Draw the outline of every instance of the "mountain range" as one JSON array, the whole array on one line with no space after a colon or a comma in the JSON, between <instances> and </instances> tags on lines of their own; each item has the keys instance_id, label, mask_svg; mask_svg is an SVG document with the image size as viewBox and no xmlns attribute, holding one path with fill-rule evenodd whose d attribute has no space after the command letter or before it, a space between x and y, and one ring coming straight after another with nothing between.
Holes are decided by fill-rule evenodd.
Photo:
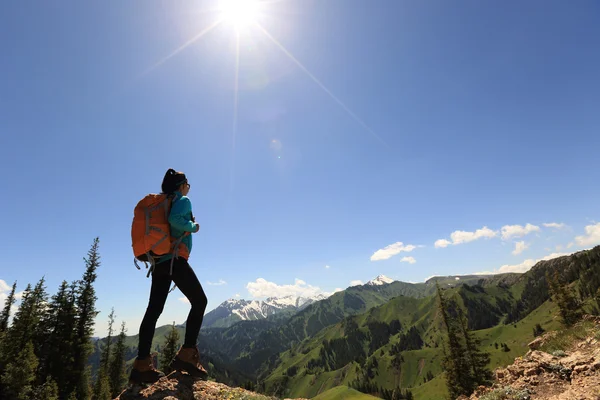
<instances>
[{"instance_id":1,"label":"mountain range","mask_svg":"<svg viewBox=\"0 0 600 400\"><path fill-rule=\"evenodd\" d=\"M240 321L247 321L265 319L275 316L281 318L285 316L290 316L297 312L318 301L326 299L330 295L322 294L307 297L290 295L281 297L271 297L264 300L260 300L228 299L206 314L203 321L203 329L216 328L226 328L231 326ZM392 283L394 280L383 275L380 275L364 284L371 286L379 286Z\"/></svg>"},{"instance_id":2,"label":"mountain range","mask_svg":"<svg viewBox=\"0 0 600 400\"><path fill-rule=\"evenodd\" d=\"M250 386L261 392L283 397L312 397L339 386L349 386L368 393L381 393L410 390L416 399L440 399L447 395L441 366L443 331L437 308L436 285L466 311L468 326L481 341L481 345L490 355L490 368L509 365L518 356L524 355L538 325L546 331L558 329L560 321L556 303L551 300L547 277L556 275L562 284L569 286L578 293L587 313L598 312L594 298L600 287L600 246L592 249L538 263L526 273L433 277L422 283L407 283L380 276L362 285L353 286L320 299L274 298L262 301L228 300L207 315L222 313L220 318L213 318L212 326L203 328L199 337L199 349L212 377L226 384ZM154 342L156 350L160 351L168 327L159 327ZM95 343L97 354L106 341L100 340ZM131 337L129 344L135 347L136 337ZM182 336L184 327L178 327ZM240 319L230 324L232 318Z\"/></svg>"},{"instance_id":3,"label":"mountain range","mask_svg":"<svg viewBox=\"0 0 600 400\"><path fill-rule=\"evenodd\" d=\"M264 319L268 318L277 314L283 314L290 315L303 309L315 302L327 298L327 295L319 295L311 297L305 297L288 295L280 298L270 297L263 301L255 300L229 299L222 303L217 307L205 315L203 322L203 329L211 328L228 327L240 321L244 321Z\"/></svg>"}]
</instances>

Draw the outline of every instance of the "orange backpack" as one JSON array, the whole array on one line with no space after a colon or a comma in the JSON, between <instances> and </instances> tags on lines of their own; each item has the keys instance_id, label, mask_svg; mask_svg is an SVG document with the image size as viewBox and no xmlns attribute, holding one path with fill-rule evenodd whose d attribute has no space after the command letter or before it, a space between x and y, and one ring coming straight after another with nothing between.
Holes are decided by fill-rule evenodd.
<instances>
[{"instance_id":1,"label":"orange backpack","mask_svg":"<svg viewBox=\"0 0 600 400\"><path fill-rule=\"evenodd\" d=\"M134 210L134 214L131 231L132 239L132 245L134 256L134 263L138 269L140 269L137 260L154 265L156 259L172 252L174 245L173 240L170 234L170 225L168 220L171 207L174 196L165 194L149 194L139 201Z\"/></svg>"}]
</instances>

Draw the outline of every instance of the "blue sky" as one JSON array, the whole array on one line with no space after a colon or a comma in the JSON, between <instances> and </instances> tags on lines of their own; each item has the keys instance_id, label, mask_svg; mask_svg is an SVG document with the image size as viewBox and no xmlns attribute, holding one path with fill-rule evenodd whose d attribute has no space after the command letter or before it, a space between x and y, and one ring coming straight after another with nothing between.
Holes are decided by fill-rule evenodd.
<instances>
[{"instance_id":1,"label":"blue sky","mask_svg":"<svg viewBox=\"0 0 600 400\"><path fill-rule=\"evenodd\" d=\"M600 244L598 146L600 142L600 9L598 2L533 1L527 2L352 0L287 0L263 4L254 24L239 29L239 53L235 26L227 19L195 41L191 40L221 17L216 1L174 2L164 1L40 2L21 1L4 4L0 16L0 167L2 179L0 300L15 279L20 290L45 275L49 292L54 294L62 280L77 280L84 271L83 259L95 236L99 236L102 265L98 272L98 335L105 335L107 314L114 305L118 321L126 320L129 334L136 334L147 303L150 280L132 264L130 229L135 203L147 193L160 191L160 181L168 167L186 172L194 212L201 225L190 260L209 297L208 311L233 296L250 299L272 294L329 292L384 274L398 280L418 282L430 276L528 269L535 260ZM184 321L189 309L178 290L171 294L159 324Z\"/></svg>"}]
</instances>

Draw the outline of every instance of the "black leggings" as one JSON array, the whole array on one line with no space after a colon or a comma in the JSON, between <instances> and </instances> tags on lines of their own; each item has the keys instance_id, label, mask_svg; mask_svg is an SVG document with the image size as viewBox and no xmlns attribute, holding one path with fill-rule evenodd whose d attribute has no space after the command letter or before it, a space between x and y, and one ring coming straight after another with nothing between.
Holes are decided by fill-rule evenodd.
<instances>
[{"instance_id":1,"label":"black leggings","mask_svg":"<svg viewBox=\"0 0 600 400\"><path fill-rule=\"evenodd\" d=\"M138 358L143 359L149 356L157 320L162 313L172 281L175 283L192 305L187 320L184 347L195 347L202 323L207 302L207 298L197 277L190 265L184 258L176 258L173 264L173 275L169 276L171 259L156 265L152 277L152 284L148 306L140 327L139 336Z\"/></svg>"}]
</instances>

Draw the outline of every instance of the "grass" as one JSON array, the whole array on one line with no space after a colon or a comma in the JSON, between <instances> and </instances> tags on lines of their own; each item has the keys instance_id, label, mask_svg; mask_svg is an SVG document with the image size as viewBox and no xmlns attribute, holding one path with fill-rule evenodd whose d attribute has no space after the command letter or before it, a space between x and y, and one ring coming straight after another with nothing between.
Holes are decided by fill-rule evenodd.
<instances>
[{"instance_id":1,"label":"grass","mask_svg":"<svg viewBox=\"0 0 600 400\"><path fill-rule=\"evenodd\" d=\"M414 388L410 389L412 392L415 399L422 400L434 400L447 399L449 394L448 393L445 380L445 374L440 374L433 379L424 384Z\"/></svg>"},{"instance_id":2,"label":"grass","mask_svg":"<svg viewBox=\"0 0 600 400\"><path fill-rule=\"evenodd\" d=\"M324 392L313 398L313 400L372 400L376 400L380 398L378 398L371 395L365 394L350 388L346 386L338 386Z\"/></svg>"},{"instance_id":3,"label":"grass","mask_svg":"<svg viewBox=\"0 0 600 400\"><path fill-rule=\"evenodd\" d=\"M512 364L515 358L524 355L529 350L528 343L534 339L533 333L533 329L538 322L546 331L557 330L561 328L561 323L554 317L557 313L555 304L550 302L546 302L522 320L514 324L508 325L499 325L495 327L475 332L482 341L482 349L490 353L490 369L494 369L501 366ZM502 350L501 346L502 342L506 344L511 351L506 352ZM498 349L494 346L497 342Z\"/></svg>"},{"instance_id":4,"label":"grass","mask_svg":"<svg viewBox=\"0 0 600 400\"><path fill-rule=\"evenodd\" d=\"M563 352L571 347L573 343L583 340L590 336L598 335L595 329L595 324L590 321L583 321L572 326L559 331L544 343L539 349L543 351L551 354L562 350Z\"/></svg>"}]
</instances>

